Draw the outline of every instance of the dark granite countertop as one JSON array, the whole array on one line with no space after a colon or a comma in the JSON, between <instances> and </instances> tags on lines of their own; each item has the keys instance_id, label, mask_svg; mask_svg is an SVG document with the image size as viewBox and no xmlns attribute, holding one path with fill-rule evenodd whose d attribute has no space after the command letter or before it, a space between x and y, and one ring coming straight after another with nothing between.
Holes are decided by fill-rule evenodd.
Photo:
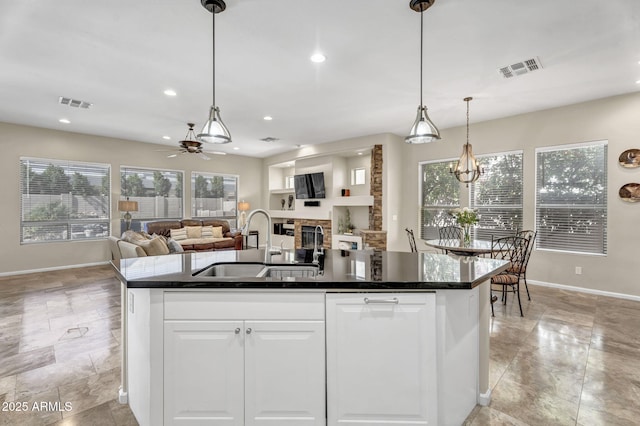
<instances>
[{"instance_id":1,"label":"dark granite countertop","mask_svg":"<svg viewBox=\"0 0 640 426\"><path fill-rule=\"evenodd\" d=\"M471 289L495 274L506 269L509 262L487 258L463 257L442 254L377 251L354 251L326 250L321 260L321 273L314 277L259 278L253 276L241 277L237 276L225 277L207 275L208 268L216 264L253 264L257 269L264 260L264 250L245 250L241 251L221 251L189 253L124 259L114 268L121 281L131 288L173 288L264 289L301 289L335 291L398 291L452 289ZM284 250L281 254L272 256L269 265L299 265L311 269L311 250Z\"/></svg>"}]
</instances>

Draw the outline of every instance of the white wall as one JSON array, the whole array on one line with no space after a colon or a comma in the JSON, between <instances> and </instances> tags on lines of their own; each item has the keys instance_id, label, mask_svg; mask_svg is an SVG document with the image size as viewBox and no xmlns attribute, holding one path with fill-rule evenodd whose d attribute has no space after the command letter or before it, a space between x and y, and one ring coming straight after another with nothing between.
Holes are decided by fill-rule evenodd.
<instances>
[{"instance_id":1,"label":"white wall","mask_svg":"<svg viewBox=\"0 0 640 426\"><path fill-rule=\"evenodd\" d=\"M640 296L640 283L634 270L640 248L640 203L627 203L620 200L618 190L625 183L640 182L640 169L626 169L618 165L618 157L625 149L640 148L640 118L640 94L631 94L475 124L471 123L470 138L475 155L520 149L524 151L523 163L524 171L524 229L534 229L535 171L535 148L540 147L600 140L608 140L608 254L604 256L579 255L545 251L535 251L530 259L528 279L548 283L580 287L591 290L596 290ZM426 145L405 147L402 174L406 187L401 203L408 208L402 210L401 222L411 223L418 230L418 162L423 161L459 157L466 132L465 126L442 131L442 140ZM467 190L461 192L462 203L469 203ZM575 275L575 266L582 266L582 275ZM482 109L482 99L477 99L475 109Z\"/></svg>"},{"instance_id":2,"label":"white wall","mask_svg":"<svg viewBox=\"0 0 640 426\"><path fill-rule=\"evenodd\" d=\"M4 201L0 213L0 223L2 223L3 243L0 247L0 275L22 272L104 262L111 260L107 241L88 241L56 242L20 245L20 188L19 184L20 168L19 157L47 158L111 164L111 226L113 235L120 235L120 212L116 211L120 190L120 179L119 172L122 165L139 167L178 170L184 171L184 207L185 217L190 217L190 202L191 194L190 177L192 171L215 173L235 174L239 176L239 198L251 203L252 208L259 208L261 201L261 187L262 159L228 155L224 157L214 156L208 162L196 156L184 155L168 160L167 153L154 150L171 148L165 145L157 145L81 134L0 123L0 174L3 183L0 187L0 199Z\"/></svg>"}]
</instances>

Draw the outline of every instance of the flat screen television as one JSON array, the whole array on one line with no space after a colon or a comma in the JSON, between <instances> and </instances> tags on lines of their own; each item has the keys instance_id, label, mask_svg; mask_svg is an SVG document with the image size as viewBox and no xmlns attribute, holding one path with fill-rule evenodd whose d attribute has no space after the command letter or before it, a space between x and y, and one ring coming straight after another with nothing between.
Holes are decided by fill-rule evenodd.
<instances>
[{"instance_id":1,"label":"flat screen television","mask_svg":"<svg viewBox=\"0 0 640 426\"><path fill-rule=\"evenodd\" d=\"M296 199L312 199L325 198L324 172L319 172L317 173L294 175L294 184Z\"/></svg>"}]
</instances>

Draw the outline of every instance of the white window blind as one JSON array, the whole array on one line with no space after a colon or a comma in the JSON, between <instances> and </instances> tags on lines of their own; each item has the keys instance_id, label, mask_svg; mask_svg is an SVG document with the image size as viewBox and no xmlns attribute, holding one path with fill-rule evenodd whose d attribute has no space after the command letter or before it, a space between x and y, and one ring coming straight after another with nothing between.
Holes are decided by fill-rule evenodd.
<instances>
[{"instance_id":1,"label":"white window blind","mask_svg":"<svg viewBox=\"0 0 640 426\"><path fill-rule=\"evenodd\" d=\"M572 252L596 254L606 254L607 250L607 141L600 141L591 143L536 149L536 224L538 232L536 248Z\"/></svg>"},{"instance_id":2,"label":"white window blind","mask_svg":"<svg viewBox=\"0 0 640 426\"><path fill-rule=\"evenodd\" d=\"M101 239L109 236L110 212L110 165L35 158L20 158L21 172L20 180L21 196L21 244L54 241Z\"/></svg>"},{"instance_id":3,"label":"white window blind","mask_svg":"<svg viewBox=\"0 0 640 426\"><path fill-rule=\"evenodd\" d=\"M142 230L145 222L160 219L183 219L183 172L177 171L146 169L122 166L120 170L121 180L121 200L127 199L138 202L138 212L131 212L133 218L131 229L136 230Z\"/></svg>"},{"instance_id":4,"label":"white window blind","mask_svg":"<svg viewBox=\"0 0 640 426\"><path fill-rule=\"evenodd\" d=\"M230 224L234 228L237 217L237 201L238 177L233 175L226 175L210 173L193 172L191 177L192 199L191 213L193 217L228 219Z\"/></svg>"},{"instance_id":5,"label":"white window blind","mask_svg":"<svg viewBox=\"0 0 640 426\"><path fill-rule=\"evenodd\" d=\"M435 239L439 238L438 231L438 227L451 223L453 219L449 211L460 206L459 199L460 184L453 175L449 172L450 160L448 161L427 162L419 164L420 188L420 238L425 239Z\"/></svg>"},{"instance_id":6,"label":"white window blind","mask_svg":"<svg viewBox=\"0 0 640 426\"><path fill-rule=\"evenodd\" d=\"M523 152L512 152L499 154L478 156L478 160L485 173L474 183L470 187L470 208L477 210L480 217L478 226L474 228L475 238L486 240L512 235L518 230L522 230L523 218Z\"/></svg>"}]
</instances>

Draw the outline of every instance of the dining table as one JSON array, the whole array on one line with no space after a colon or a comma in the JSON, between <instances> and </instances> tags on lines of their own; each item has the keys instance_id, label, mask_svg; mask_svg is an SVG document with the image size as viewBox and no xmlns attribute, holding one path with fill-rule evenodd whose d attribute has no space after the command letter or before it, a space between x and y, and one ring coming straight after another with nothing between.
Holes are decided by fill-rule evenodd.
<instances>
[{"instance_id":1,"label":"dining table","mask_svg":"<svg viewBox=\"0 0 640 426\"><path fill-rule=\"evenodd\" d=\"M489 254L493 251L491 240L485 240L473 239L468 243L461 243L460 239L434 239L424 241L426 245L459 255L468 256L475 256Z\"/></svg>"}]
</instances>

